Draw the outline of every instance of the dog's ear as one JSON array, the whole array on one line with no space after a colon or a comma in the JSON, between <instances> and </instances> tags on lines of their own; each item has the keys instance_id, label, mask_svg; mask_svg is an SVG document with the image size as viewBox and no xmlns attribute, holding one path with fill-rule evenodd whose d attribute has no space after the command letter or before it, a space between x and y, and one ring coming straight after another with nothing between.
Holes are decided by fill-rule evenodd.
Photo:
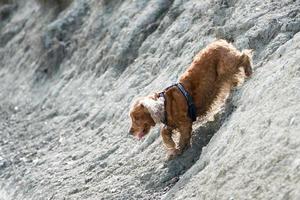
<instances>
[{"instance_id":1,"label":"dog's ear","mask_svg":"<svg viewBox=\"0 0 300 200\"><path fill-rule=\"evenodd\" d=\"M159 123L161 120L164 113L163 109L164 110L163 106L164 106L162 101L152 95L150 97L150 95L146 97L145 97L141 103L150 114L152 119L155 123Z\"/></svg>"}]
</instances>

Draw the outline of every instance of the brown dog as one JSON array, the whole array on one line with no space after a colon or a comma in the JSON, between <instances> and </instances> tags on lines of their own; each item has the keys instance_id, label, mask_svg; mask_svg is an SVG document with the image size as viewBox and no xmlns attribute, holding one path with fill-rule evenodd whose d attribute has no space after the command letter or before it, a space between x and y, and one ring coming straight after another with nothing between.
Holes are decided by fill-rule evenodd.
<instances>
[{"instance_id":1,"label":"brown dog","mask_svg":"<svg viewBox=\"0 0 300 200\"><path fill-rule=\"evenodd\" d=\"M251 50L238 51L235 47L224 40L219 40L210 44L204 49L197 54L189 68L180 77L179 81L192 98L197 111L197 117L204 117L219 100L224 100L229 94L231 88L241 83L245 77L249 77L252 73L251 60ZM162 96L157 93L136 99L133 103L130 110L130 116L132 120L132 124L129 132L140 139L150 132L151 127L158 123L164 122L166 125L161 127L161 134L164 144L168 151L169 156L172 157L182 153L184 149L190 142L193 121L188 114L188 109L187 100L181 92L178 87L169 87L164 91ZM180 135L178 145L176 145L172 138L173 130L178 130Z\"/></svg>"}]
</instances>

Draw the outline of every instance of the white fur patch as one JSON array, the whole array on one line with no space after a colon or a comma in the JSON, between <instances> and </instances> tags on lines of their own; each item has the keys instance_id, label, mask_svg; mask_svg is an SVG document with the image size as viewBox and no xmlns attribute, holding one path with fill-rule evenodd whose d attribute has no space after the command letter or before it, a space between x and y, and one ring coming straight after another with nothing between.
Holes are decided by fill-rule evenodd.
<instances>
[{"instance_id":1,"label":"white fur patch","mask_svg":"<svg viewBox=\"0 0 300 200\"><path fill-rule=\"evenodd\" d=\"M165 113L164 103L164 99L165 98L161 97L156 100L153 99L148 97L145 97L139 102L147 108L152 118L155 122L156 123L161 123L163 121Z\"/></svg>"}]
</instances>

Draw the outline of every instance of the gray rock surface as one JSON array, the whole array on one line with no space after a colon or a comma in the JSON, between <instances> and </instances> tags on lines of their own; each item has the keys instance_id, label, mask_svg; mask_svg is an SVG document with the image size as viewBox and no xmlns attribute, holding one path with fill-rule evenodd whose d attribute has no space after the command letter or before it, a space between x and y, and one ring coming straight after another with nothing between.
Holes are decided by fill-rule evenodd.
<instances>
[{"instance_id":1,"label":"gray rock surface","mask_svg":"<svg viewBox=\"0 0 300 200\"><path fill-rule=\"evenodd\" d=\"M74 0L62 5L56 3L42 4L32 0L24 1L0 0L0 200L47 199L240 199L300 199L300 50L300 2L296 0L273 1L219 0L210 1L182 0ZM192 142L193 146L175 160L166 161L157 126L141 143L127 135L129 126L128 107L134 97L160 90L174 82L190 63L196 53L216 38L227 39L240 49L254 48L254 75L244 85L236 89L223 108L211 121L195 122Z\"/></svg>"}]
</instances>

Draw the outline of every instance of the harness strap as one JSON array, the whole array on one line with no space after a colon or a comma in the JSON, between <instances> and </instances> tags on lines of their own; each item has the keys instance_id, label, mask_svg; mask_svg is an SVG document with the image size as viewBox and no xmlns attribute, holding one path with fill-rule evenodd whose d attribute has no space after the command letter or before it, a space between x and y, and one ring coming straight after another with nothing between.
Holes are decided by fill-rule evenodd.
<instances>
[{"instance_id":1,"label":"harness strap","mask_svg":"<svg viewBox=\"0 0 300 200\"><path fill-rule=\"evenodd\" d=\"M188 112L189 116L192 120L193 122L196 121L197 115L196 111L196 107L191 96L190 95L185 89L181 83L180 83L176 84L176 85L180 91L184 96L187 102L188 106Z\"/></svg>"},{"instance_id":2,"label":"harness strap","mask_svg":"<svg viewBox=\"0 0 300 200\"><path fill-rule=\"evenodd\" d=\"M167 115L166 106L166 102L165 93L164 95L165 91L159 93L159 97L162 97L164 100L164 118L162 119L162 123L166 125L167 125Z\"/></svg>"},{"instance_id":3,"label":"harness strap","mask_svg":"<svg viewBox=\"0 0 300 200\"><path fill-rule=\"evenodd\" d=\"M172 87L176 86L183 95L185 98L187 102L188 108L188 114L192 121L192 122L196 121L197 116L196 107L194 103L192 98L181 83L176 83L178 84L174 84L164 89L164 91L160 92L159 95L161 97L164 99L164 109L165 107L164 114L164 119L162 121L163 124L167 125L167 117L166 104L165 91Z\"/></svg>"}]
</instances>

